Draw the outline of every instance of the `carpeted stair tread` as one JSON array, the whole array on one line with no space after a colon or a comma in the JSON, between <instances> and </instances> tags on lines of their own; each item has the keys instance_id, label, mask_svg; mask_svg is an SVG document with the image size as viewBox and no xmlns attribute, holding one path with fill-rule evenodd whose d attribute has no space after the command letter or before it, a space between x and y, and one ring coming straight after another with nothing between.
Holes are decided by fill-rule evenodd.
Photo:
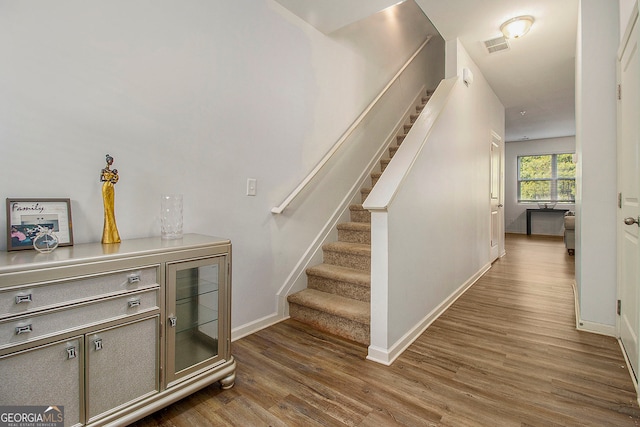
<instances>
[{"instance_id":1,"label":"carpeted stair tread","mask_svg":"<svg viewBox=\"0 0 640 427\"><path fill-rule=\"evenodd\" d=\"M309 268L305 271L309 275L316 276L329 279L342 281L366 287L370 287L371 279L370 273L361 270L328 264L320 264Z\"/></svg>"},{"instance_id":2,"label":"carpeted stair tread","mask_svg":"<svg viewBox=\"0 0 640 427\"><path fill-rule=\"evenodd\" d=\"M369 244L337 241L323 245L323 261L324 263L362 270L369 273L371 269L371 245Z\"/></svg>"},{"instance_id":3,"label":"carpeted stair tread","mask_svg":"<svg viewBox=\"0 0 640 427\"><path fill-rule=\"evenodd\" d=\"M372 181L372 186L376 186L374 185L377 184L377 183L382 174L382 172L374 172L370 174Z\"/></svg>"},{"instance_id":4,"label":"carpeted stair tread","mask_svg":"<svg viewBox=\"0 0 640 427\"><path fill-rule=\"evenodd\" d=\"M336 316L348 319L363 324L368 325L370 321L370 304L365 302L355 300L337 295L324 292L313 289L307 289L288 296L288 302Z\"/></svg>"},{"instance_id":5,"label":"carpeted stair tread","mask_svg":"<svg viewBox=\"0 0 640 427\"><path fill-rule=\"evenodd\" d=\"M307 279L307 288L313 289L368 303L370 302L371 289L370 281L371 277L369 272L331 264L321 264L306 269Z\"/></svg>"},{"instance_id":6,"label":"carpeted stair tread","mask_svg":"<svg viewBox=\"0 0 640 427\"><path fill-rule=\"evenodd\" d=\"M345 223L341 223L337 225L338 235L338 240L344 242L371 244L371 226L370 222L347 222Z\"/></svg>"},{"instance_id":7,"label":"carpeted stair tread","mask_svg":"<svg viewBox=\"0 0 640 427\"><path fill-rule=\"evenodd\" d=\"M364 209L362 204L353 204L349 206L350 211L351 221L356 222L371 222L371 214L369 210Z\"/></svg>"},{"instance_id":8,"label":"carpeted stair tread","mask_svg":"<svg viewBox=\"0 0 640 427\"><path fill-rule=\"evenodd\" d=\"M371 224L369 223L357 222L344 222L346 223L341 223L337 225L337 229L340 230L363 231L370 231L371 229Z\"/></svg>"},{"instance_id":9,"label":"carpeted stair tread","mask_svg":"<svg viewBox=\"0 0 640 427\"><path fill-rule=\"evenodd\" d=\"M341 242L333 242L327 243L323 246L323 250L328 251L340 252L345 253L349 253L357 255L367 256L371 256L371 246L366 244L362 244L346 242Z\"/></svg>"},{"instance_id":10,"label":"carpeted stair tread","mask_svg":"<svg viewBox=\"0 0 640 427\"><path fill-rule=\"evenodd\" d=\"M361 195L361 199L363 203L365 203L364 202L370 193L371 192L371 188L367 187L363 188L362 187L360 191Z\"/></svg>"}]
</instances>

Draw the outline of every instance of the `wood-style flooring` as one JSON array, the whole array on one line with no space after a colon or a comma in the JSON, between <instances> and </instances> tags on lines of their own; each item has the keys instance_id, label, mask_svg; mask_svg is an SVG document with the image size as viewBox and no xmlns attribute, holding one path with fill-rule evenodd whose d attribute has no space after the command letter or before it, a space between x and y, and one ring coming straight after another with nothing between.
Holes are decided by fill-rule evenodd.
<instances>
[{"instance_id":1,"label":"wood-style flooring","mask_svg":"<svg viewBox=\"0 0 640 427\"><path fill-rule=\"evenodd\" d=\"M238 362L237 382L231 390L223 391L215 384L136 423L137 427L162 426L449 426L640 426L640 415L635 390L618 343L614 338L576 331L572 284L574 279L574 258L568 255L560 239L508 234L506 242L507 255L495 262L491 269L459 299L389 367L365 360L366 347L310 328L296 321L288 320L234 342L231 349Z\"/></svg>"}]
</instances>

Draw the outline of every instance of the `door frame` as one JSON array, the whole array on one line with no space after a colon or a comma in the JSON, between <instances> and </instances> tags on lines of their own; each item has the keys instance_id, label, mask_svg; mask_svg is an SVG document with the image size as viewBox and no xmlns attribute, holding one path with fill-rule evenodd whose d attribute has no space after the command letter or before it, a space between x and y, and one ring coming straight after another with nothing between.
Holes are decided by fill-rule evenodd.
<instances>
[{"instance_id":1,"label":"door frame","mask_svg":"<svg viewBox=\"0 0 640 427\"><path fill-rule=\"evenodd\" d=\"M504 140L499 134L492 130L491 132L489 150L490 148L489 185L490 219L489 229L490 233L489 245L490 257L490 263L505 255L504 242L505 238L504 213L504 196L505 188L504 175L505 153ZM497 254L493 247L493 226L494 204L497 204L496 208L498 229ZM493 147L497 147L499 151L499 155L497 168L497 177L493 177L496 172L494 167ZM498 192L497 198L494 198L494 190ZM497 183L493 180L497 178Z\"/></svg>"},{"instance_id":2,"label":"door frame","mask_svg":"<svg viewBox=\"0 0 640 427\"><path fill-rule=\"evenodd\" d=\"M638 301L624 301L624 290L622 280L622 257L621 259L624 233L624 227L629 227L622 224L624 217L622 210L620 195L621 191L621 169L620 164L621 158L618 157L618 194L619 199L617 213L617 219L616 236L618 241L616 258L617 266L617 300L622 303L623 307L633 304L637 307ZM634 28L639 25L638 20L638 2L635 3L630 19L619 47L617 58L617 83L619 88L621 84L622 74L621 62L628 46L633 41L631 38ZM616 333L622 351L627 363L628 368L636 390L638 403L640 403L640 394L638 394L638 377L640 377L640 372L634 372L629 356L622 340L622 318L621 313L619 310L616 317ZM623 125L620 105L621 99L619 94L618 98L617 121L617 144L618 156L621 152ZM636 283L636 300L640 294L640 283ZM640 370L640 356L634 361L636 364L636 369ZM640 355L640 348L636 348L634 350L636 355ZM637 134L640 134L640 126L636 130ZM638 43L636 28L636 43ZM638 264L640 265L640 259L637 259ZM640 325L636 325L639 331ZM620 93L624 98L624 93ZM640 347L640 340L638 345Z\"/></svg>"}]
</instances>

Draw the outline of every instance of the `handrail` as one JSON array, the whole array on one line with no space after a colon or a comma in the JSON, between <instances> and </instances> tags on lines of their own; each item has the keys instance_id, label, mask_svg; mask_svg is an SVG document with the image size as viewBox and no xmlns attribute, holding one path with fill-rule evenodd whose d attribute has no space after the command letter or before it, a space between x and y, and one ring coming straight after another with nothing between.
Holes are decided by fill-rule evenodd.
<instances>
[{"instance_id":1,"label":"handrail","mask_svg":"<svg viewBox=\"0 0 640 427\"><path fill-rule=\"evenodd\" d=\"M386 93L415 58L429 42L433 36L428 35L426 39L416 51L399 70L385 87L367 107L356 119L349 128L348 128L314 168L304 179L287 197L280 205L271 209L271 213L280 214L299 194L312 180L315 176L325 165L332 157L351 134L363 120L381 98Z\"/></svg>"}]
</instances>

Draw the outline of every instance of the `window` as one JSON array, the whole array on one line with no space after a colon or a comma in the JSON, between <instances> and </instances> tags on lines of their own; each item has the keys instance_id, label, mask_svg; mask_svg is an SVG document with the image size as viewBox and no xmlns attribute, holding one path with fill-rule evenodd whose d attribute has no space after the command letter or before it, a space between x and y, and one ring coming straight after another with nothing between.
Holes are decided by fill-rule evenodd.
<instances>
[{"instance_id":1,"label":"window","mask_svg":"<svg viewBox=\"0 0 640 427\"><path fill-rule=\"evenodd\" d=\"M555 154L524 156L518 156L518 202L575 202L575 166L572 152L563 154Z\"/></svg>"}]
</instances>

